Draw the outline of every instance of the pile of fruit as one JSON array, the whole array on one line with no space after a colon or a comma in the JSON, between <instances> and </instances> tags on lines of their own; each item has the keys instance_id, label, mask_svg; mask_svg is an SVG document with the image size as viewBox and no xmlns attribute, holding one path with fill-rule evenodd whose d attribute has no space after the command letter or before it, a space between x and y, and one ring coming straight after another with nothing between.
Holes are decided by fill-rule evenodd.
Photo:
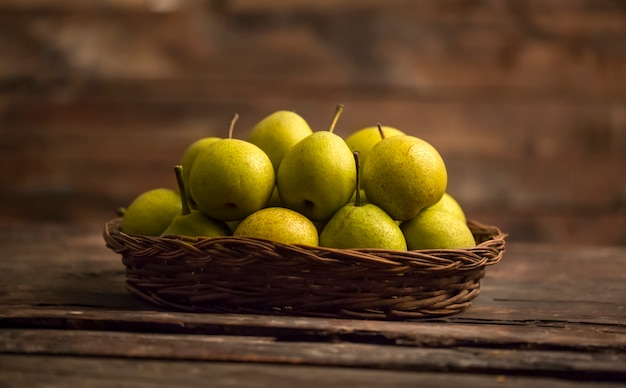
<instances>
[{"instance_id":1,"label":"pile of fruit","mask_svg":"<svg viewBox=\"0 0 626 388\"><path fill-rule=\"evenodd\" d=\"M123 211L121 230L132 235L202 237L235 236L261 238L281 243L346 249L357 248L376 248L392 250L443 249L469 248L476 245L462 209L454 198L447 193L447 171L442 157L432 145L418 137L407 135L398 129L379 125L358 130L345 139L333 132L344 106L339 105L328 130L312 131L306 120L295 112L281 110L269 115L254 126L246 140L233 138L233 129L238 116L234 115L226 138L209 137L200 139L189 145L175 169L179 190L156 188L140 194Z\"/></svg>"}]
</instances>

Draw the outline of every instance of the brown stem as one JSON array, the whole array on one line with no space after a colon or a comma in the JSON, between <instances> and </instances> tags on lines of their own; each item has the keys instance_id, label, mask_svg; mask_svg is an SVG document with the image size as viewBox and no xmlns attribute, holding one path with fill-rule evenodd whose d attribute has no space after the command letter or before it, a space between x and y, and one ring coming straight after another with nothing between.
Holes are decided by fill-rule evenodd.
<instances>
[{"instance_id":1,"label":"brown stem","mask_svg":"<svg viewBox=\"0 0 626 388\"><path fill-rule=\"evenodd\" d=\"M379 122L377 125L379 133L381 137L381 139L385 139L385 135L381 124Z\"/></svg>"},{"instance_id":2,"label":"brown stem","mask_svg":"<svg viewBox=\"0 0 626 388\"><path fill-rule=\"evenodd\" d=\"M235 124L237 121L239 117L240 116L236 113L235 112L230 122L228 134L228 138L231 139L232 137Z\"/></svg>"},{"instance_id":3,"label":"brown stem","mask_svg":"<svg viewBox=\"0 0 626 388\"><path fill-rule=\"evenodd\" d=\"M176 176L176 179L178 184L181 197L182 206L182 210L181 215L188 215L191 211L185 193L185 188L183 178L183 169L182 165L177 165L173 168Z\"/></svg>"},{"instance_id":4,"label":"brown stem","mask_svg":"<svg viewBox=\"0 0 626 388\"><path fill-rule=\"evenodd\" d=\"M340 105L337 105L335 113L329 129L329 132L333 133L334 129L339 118L344 108L344 105L342 104L338 104Z\"/></svg>"}]
</instances>

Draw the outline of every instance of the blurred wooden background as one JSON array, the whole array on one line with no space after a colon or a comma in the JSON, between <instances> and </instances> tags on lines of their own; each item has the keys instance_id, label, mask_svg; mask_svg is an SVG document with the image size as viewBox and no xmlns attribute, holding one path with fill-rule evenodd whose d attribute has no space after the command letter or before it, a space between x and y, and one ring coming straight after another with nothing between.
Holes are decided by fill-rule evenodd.
<instances>
[{"instance_id":1,"label":"blurred wooden background","mask_svg":"<svg viewBox=\"0 0 626 388\"><path fill-rule=\"evenodd\" d=\"M440 150L449 167L449 191L463 204L469 217L501 226L516 241L626 245L626 2L619 0L425 0L413 1L289 0L2 0L0 10L0 222L29 220L101 223L114 216L114 210L144 190L159 186L175 187L172 168L187 145L201 136L224 135L232 113L240 113L236 136L244 138L254 123L277 109L296 109L317 129L327 128L337 102L347 106L336 130L341 135L380 122L424 138Z\"/></svg>"}]
</instances>

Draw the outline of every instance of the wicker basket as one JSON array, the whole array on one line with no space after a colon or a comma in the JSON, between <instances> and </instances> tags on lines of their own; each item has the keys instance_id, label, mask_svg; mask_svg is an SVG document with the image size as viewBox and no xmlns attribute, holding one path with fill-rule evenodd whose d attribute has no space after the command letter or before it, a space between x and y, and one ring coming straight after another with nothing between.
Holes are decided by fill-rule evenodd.
<instances>
[{"instance_id":1,"label":"wicker basket","mask_svg":"<svg viewBox=\"0 0 626 388\"><path fill-rule=\"evenodd\" d=\"M468 222L478 244L475 248L456 250L395 251L375 249L349 250L287 245L257 239L237 237L203 238L178 238L129 235L120 231L121 218L106 222L103 235L108 248L121 255L127 270L127 287L129 292L155 304L184 311L298 315L384 319L404 319L425 318L455 314L467 308L478 294L486 266L498 263L504 255L505 235L497 227L485 225L472 221Z\"/></svg>"}]
</instances>

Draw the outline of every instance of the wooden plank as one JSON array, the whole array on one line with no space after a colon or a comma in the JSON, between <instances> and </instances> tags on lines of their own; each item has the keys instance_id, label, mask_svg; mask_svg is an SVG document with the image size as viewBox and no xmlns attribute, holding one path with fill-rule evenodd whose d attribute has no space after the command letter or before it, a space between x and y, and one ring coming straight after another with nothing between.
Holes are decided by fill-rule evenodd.
<instances>
[{"instance_id":1,"label":"wooden plank","mask_svg":"<svg viewBox=\"0 0 626 388\"><path fill-rule=\"evenodd\" d=\"M534 28L536 32L541 31L552 36L562 37L566 36L577 37L584 35L597 36L596 34L623 32L626 27L620 20L624 12L623 5L619 1L607 0L595 1L581 0L573 1L561 0L553 1L530 0L522 2L514 2L509 4L513 13L518 13L520 19L526 19L526 28Z\"/></svg>"},{"instance_id":2,"label":"wooden plank","mask_svg":"<svg viewBox=\"0 0 626 388\"><path fill-rule=\"evenodd\" d=\"M624 231L626 230L626 211L620 207L603 209L578 207L574 207L571 211L544 209L544 208L507 210L487 204L481 206L468 208L469 214L475 215L481 220L493 225L498 225L511 234L510 241L517 241L530 243L553 244L561 245L574 244L593 246L604 246L608 245L623 246L626 240Z\"/></svg>"},{"instance_id":3,"label":"wooden plank","mask_svg":"<svg viewBox=\"0 0 626 388\"><path fill-rule=\"evenodd\" d=\"M412 2L405 0L393 0L383 3L372 1L364 1L356 2L351 0L323 1L312 0L295 2L287 0L273 0L260 3L253 0L232 0L227 10L237 13L266 12L270 11L295 12L299 11L316 12L338 12L357 9L394 9L414 13L421 23L436 23L456 25L466 25L483 24L500 26L514 22L520 23L524 27L530 27L523 24L525 22L538 24L535 28L552 32L567 32L572 33L591 32L603 29L611 31L623 31L624 25L619 21L623 10L619 1L609 0L590 1L586 0L555 0L551 1L535 0L526 0L522 2L499 2L491 4L478 4L474 2L449 0ZM552 23L548 22L550 18L558 14L559 18L552 18Z\"/></svg>"},{"instance_id":4,"label":"wooden plank","mask_svg":"<svg viewBox=\"0 0 626 388\"><path fill-rule=\"evenodd\" d=\"M62 141L102 141L107 144L127 134L126 143L135 145L141 138L147 147L158 147L170 141L180 148L202 136L224 136L231 116L235 112L241 114L234 135L245 139L254 125L268 114L280 109L294 110L301 114L315 130L327 129L337 102L346 106L336 128L337 133L345 137L361 128L381 123L399 128L408 134L422 137L434 144L446 155L469 157L480 155L481 159L538 159L587 154L596 156L603 155L623 160L626 143L626 104L622 102L544 100L534 101L497 101L450 99L431 101L385 91L371 95L345 89L341 91L318 90L319 94L309 98L298 97L298 91L286 85L274 86L272 98L264 98L262 88L249 90L243 84L217 85L207 82L196 82L194 87L165 82L147 82L145 92L116 90L114 82L108 82L95 98L77 91L73 100L61 104L48 97L29 99L7 106L1 121L9 138L4 140L22 148L26 140L55 142L49 145L63 146ZM106 158L105 150L119 156L120 149L96 149L97 156ZM150 142L144 142L148 133L154 135ZM60 139L50 138L53 131Z\"/></svg>"},{"instance_id":5,"label":"wooden plank","mask_svg":"<svg viewBox=\"0 0 626 388\"><path fill-rule=\"evenodd\" d=\"M153 359L277 363L281 364L334 366L416 371L441 371L550 376L587 380L623 381L626 376L626 353L588 353L470 348L430 348L340 343L278 342L266 338L222 336L147 334L111 332L5 329L0 332L0 353L49 355L148 358Z\"/></svg>"},{"instance_id":6,"label":"wooden plank","mask_svg":"<svg viewBox=\"0 0 626 388\"><path fill-rule=\"evenodd\" d=\"M343 387L353 386L364 387L378 387L382 384L399 388L421 386L451 387L455 386L476 387L494 386L513 387L525 386L559 388L584 387L613 387L615 383L604 381L578 381L565 378L557 379L550 377L460 373L452 373L394 371L372 369L272 364L216 362L188 362L172 360L160 360L113 358L25 355L1 354L0 359L0 383L4 387L60 387L79 386L87 388L98 387L162 387L183 386L204 387L208 385L219 387L253 387L270 386L278 388L298 386L304 388L324 386Z\"/></svg>"},{"instance_id":7,"label":"wooden plank","mask_svg":"<svg viewBox=\"0 0 626 388\"><path fill-rule=\"evenodd\" d=\"M531 6L504 6L488 3L451 2L442 6L435 2L425 2L423 6L405 6L402 2L363 8L345 1L343 5L328 12L322 4L317 11L286 4L256 9L245 5L221 8L205 6L203 2L195 3L183 12L175 14L120 12L114 24L97 12L86 13L70 6L62 13L7 13L0 24L12 28L5 44L14 54L8 58L14 66L0 68L5 77L23 79L27 82L50 79L135 79L158 78L239 80L246 82L265 79L265 90L279 83L294 82L306 91L306 85L329 84L348 86L369 85L402 88L452 95L471 90L470 94L523 95L551 95L623 100L624 64L624 13L612 7L559 3L558 7L533 2ZM564 9L568 19L551 29L551 15ZM64 33L41 33L41 20L46 20ZM55 48L55 55L41 57L35 54L40 46ZM129 34L138 38L131 41L124 38ZM90 42L98 42L96 51Z\"/></svg>"},{"instance_id":8,"label":"wooden plank","mask_svg":"<svg viewBox=\"0 0 626 388\"><path fill-rule=\"evenodd\" d=\"M94 11L113 10L129 12L130 11L141 11L158 10L161 12L168 9L175 9L179 7L181 2L177 1L154 2L143 0L101 0L96 3L77 0L3 0L0 6L0 10L7 11L33 12L42 10L47 11L53 10L58 11ZM194 0L187 0L184 2L191 2ZM159 7L159 3L165 3Z\"/></svg>"},{"instance_id":9,"label":"wooden plank","mask_svg":"<svg viewBox=\"0 0 626 388\"><path fill-rule=\"evenodd\" d=\"M339 342L428 347L475 347L536 350L626 352L626 324L605 325L575 322L541 321L522 321L470 318L461 316L423 322L394 322L278 316L267 316L224 314L199 314L157 311L139 311L96 309L74 306L70 308L19 306L0 306L0 327L9 328L96 330L150 333L220 335L267 337L283 342Z\"/></svg>"}]
</instances>

